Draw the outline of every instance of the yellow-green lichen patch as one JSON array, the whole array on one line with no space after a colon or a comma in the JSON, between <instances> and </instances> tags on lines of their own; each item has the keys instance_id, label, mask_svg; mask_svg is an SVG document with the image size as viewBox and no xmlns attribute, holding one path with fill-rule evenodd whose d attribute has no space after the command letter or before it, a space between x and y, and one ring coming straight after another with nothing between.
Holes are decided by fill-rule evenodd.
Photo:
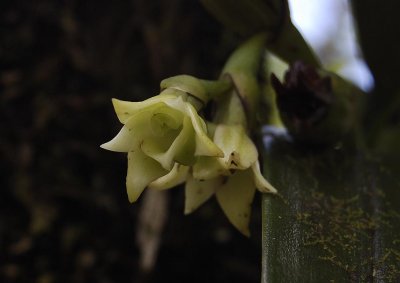
<instances>
[{"instance_id":1,"label":"yellow-green lichen patch","mask_svg":"<svg viewBox=\"0 0 400 283\"><path fill-rule=\"evenodd\" d=\"M314 192L304 199L305 206L303 210L296 215L297 221L299 221L304 231L302 242L305 247L317 248L319 252L318 258L344 270L349 274L349 278L358 278L362 280L371 280L374 278L388 282L395 282L400 276L400 235L390 242L390 248L385 248L383 252L378 252L375 247L377 239L377 235L382 228L391 229L391 223L395 223L400 221L400 214L394 210L389 210L384 212L378 210L372 215L360 206L360 195L355 195L349 198L336 198L320 192ZM372 274L368 275L364 270L373 270Z\"/></svg>"}]
</instances>

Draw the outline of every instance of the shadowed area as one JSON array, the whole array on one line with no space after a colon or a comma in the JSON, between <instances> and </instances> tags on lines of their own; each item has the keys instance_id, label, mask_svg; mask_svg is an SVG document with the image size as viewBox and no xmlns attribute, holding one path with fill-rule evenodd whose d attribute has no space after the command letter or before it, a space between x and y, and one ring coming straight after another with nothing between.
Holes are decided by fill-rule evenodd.
<instances>
[{"instance_id":1,"label":"shadowed area","mask_svg":"<svg viewBox=\"0 0 400 283\"><path fill-rule=\"evenodd\" d=\"M28 2L2 1L0 5L0 168L1 172L0 221L0 282L7 282L239 282L260 282L260 215L258 204L253 212L252 239L246 239L231 227L214 200L190 216L183 216L184 196L182 187L160 194L144 194L136 204L129 204L125 189L126 155L103 151L99 146L113 137L121 127L113 110L111 98L136 101L158 94L160 80L170 76L185 73L208 79L217 78L224 62L239 40L210 17L196 1L56 1L45 0Z\"/></svg>"}]
</instances>

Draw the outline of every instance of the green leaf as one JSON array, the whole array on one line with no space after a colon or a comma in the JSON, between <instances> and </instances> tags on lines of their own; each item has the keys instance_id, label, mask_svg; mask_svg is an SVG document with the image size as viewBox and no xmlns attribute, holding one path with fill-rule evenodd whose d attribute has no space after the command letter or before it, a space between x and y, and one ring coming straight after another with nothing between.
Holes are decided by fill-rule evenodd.
<instances>
[{"instance_id":1,"label":"green leaf","mask_svg":"<svg viewBox=\"0 0 400 283\"><path fill-rule=\"evenodd\" d=\"M335 146L308 151L282 139L276 139L269 145L265 158L268 162L268 166L265 170L268 178L278 190L280 196L265 194L262 201L263 211L262 282L400 282L400 187L398 162L367 157L365 153L350 147Z\"/></svg>"}]
</instances>

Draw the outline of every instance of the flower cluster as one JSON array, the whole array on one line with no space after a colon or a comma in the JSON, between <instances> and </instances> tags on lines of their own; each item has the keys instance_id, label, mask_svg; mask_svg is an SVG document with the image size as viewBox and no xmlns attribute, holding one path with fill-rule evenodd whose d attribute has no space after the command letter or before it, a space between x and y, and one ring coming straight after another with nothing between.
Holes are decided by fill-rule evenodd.
<instances>
[{"instance_id":1,"label":"flower cluster","mask_svg":"<svg viewBox=\"0 0 400 283\"><path fill-rule=\"evenodd\" d=\"M135 202L146 187L154 189L167 189L186 182L185 214L191 213L207 200L215 194L218 202L232 224L245 235L249 235L248 226L252 202L256 188L263 192L277 192L265 179L260 172L257 149L252 141L248 136L243 126L239 125L218 124L206 123L190 100L191 95L186 92L171 87L164 90L158 95L141 102L130 102L113 99L113 104L118 118L123 125L119 133L110 141L100 146L108 150L128 153L128 168L126 182L127 191L130 202Z\"/></svg>"}]
</instances>

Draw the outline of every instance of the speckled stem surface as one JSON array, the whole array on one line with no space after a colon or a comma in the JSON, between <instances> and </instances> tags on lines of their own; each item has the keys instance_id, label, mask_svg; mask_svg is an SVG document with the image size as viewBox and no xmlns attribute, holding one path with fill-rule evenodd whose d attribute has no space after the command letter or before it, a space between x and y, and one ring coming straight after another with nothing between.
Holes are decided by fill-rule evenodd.
<instances>
[{"instance_id":1,"label":"speckled stem surface","mask_svg":"<svg viewBox=\"0 0 400 283\"><path fill-rule=\"evenodd\" d=\"M400 282L400 188L398 163L389 157L376 159L352 147L343 146L339 144L326 148L306 150L282 138L270 137L264 155L268 161L264 169L267 177L279 192L281 196L264 195L262 199L263 214L262 255L262 283L289 282Z\"/></svg>"}]
</instances>

